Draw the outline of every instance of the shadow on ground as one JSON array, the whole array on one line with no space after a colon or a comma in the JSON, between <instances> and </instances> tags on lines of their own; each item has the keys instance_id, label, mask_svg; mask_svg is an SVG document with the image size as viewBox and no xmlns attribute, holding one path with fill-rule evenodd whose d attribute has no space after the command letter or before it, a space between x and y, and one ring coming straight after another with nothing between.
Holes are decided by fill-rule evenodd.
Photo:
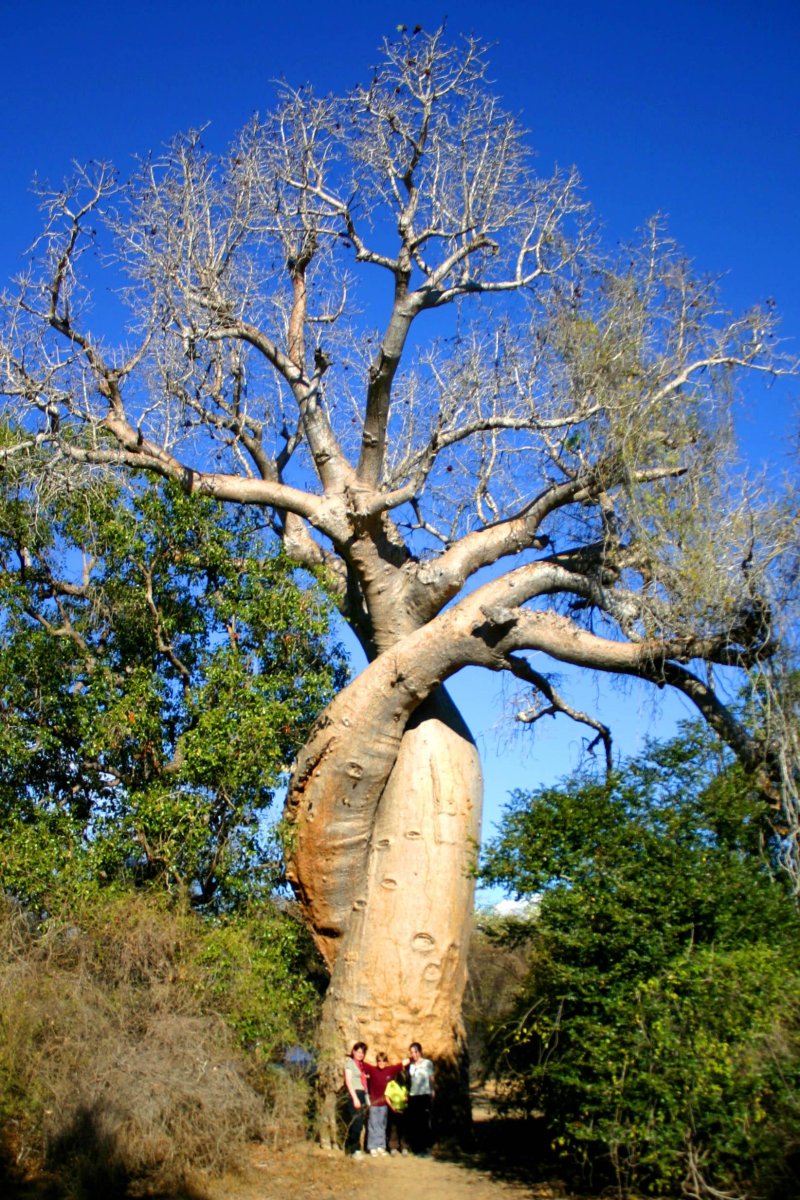
<instances>
[{"instance_id":1,"label":"shadow on ground","mask_svg":"<svg viewBox=\"0 0 800 1200\"><path fill-rule=\"evenodd\" d=\"M69 1144L58 1148L63 1157L58 1172L48 1173L46 1168L34 1181L14 1181L11 1172L0 1169L0 1194L4 1200L126 1200L147 1196L149 1200L263 1200L267 1197L294 1195L321 1200L357 1200L373 1194L378 1183L386 1195L416 1194L402 1191L416 1171L413 1159L392 1159L390 1173L381 1180L375 1159L355 1166L342 1155L326 1156L309 1143L272 1149L261 1143L252 1145L243 1156L238 1175L158 1191L148 1188L128 1175L111 1147L105 1143L89 1115L70 1132ZM498 1185L497 1198L502 1200L513 1192L532 1198L577 1198L564 1187L550 1159L543 1122L530 1118L497 1115L481 1104L476 1111L473 1142L467 1151L438 1145L433 1159L475 1172L475 1195L487 1196L486 1185ZM459 1194L457 1176L426 1171L418 1177L449 1197Z\"/></svg>"},{"instance_id":2,"label":"shadow on ground","mask_svg":"<svg viewBox=\"0 0 800 1200\"><path fill-rule=\"evenodd\" d=\"M126 1167L113 1139L106 1131L98 1108L86 1107L78 1110L73 1119L49 1147L48 1158L33 1178L24 1178L18 1165L21 1155L7 1134L0 1150L0 1195L5 1200L82 1200L131 1200L146 1193L148 1200L209 1200L208 1193L185 1184L177 1186L160 1196L152 1190L142 1191Z\"/></svg>"},{"instance_id":3,"label":"shadow on ground","mask_svg":"<svg viewBox=\"0 0 800 1200\"><path fill-rule=\"evenodd\" d=\"M557 1165L553 1162L544 1122L536 1117L502 1115L479 1103L476 1109L473 1123L471 1144L466 1149L453 1146L437 1146L435 1157L455 1162L488 1175L495 1181L522 1185L533 1190L534 1196L539 1187L546 1186L548 1196L567 1195L566 1185L558 1176Z\"/></svg>"}]
</instances>

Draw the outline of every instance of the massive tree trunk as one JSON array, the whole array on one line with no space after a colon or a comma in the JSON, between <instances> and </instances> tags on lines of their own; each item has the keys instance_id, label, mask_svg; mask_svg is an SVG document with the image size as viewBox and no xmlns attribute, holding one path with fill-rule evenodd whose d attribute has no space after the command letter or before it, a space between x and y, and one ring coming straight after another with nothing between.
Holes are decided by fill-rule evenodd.
<instances>
[{"instance_id":1,"label":"massive tree trunk","mask_svg":"<svg viewBox=\"0 0 800 1200\"><path fill-rule=\"evenodd\" d=\"M457 1083L465 1057L461 1009L466 977L466 949L471 917L482 798L482 778L478 754L470 733L443 687L438 689L411 714L385 782L370 789L377 792L365 836L357 805L344 789L334 802L359 830L348 842L349 854L340 847L333 860L302 853L290 854L290 873L319 945L331 968L331 982L324 1006L321 1045L322 1111L321 1134L324 1144L335 1140L333 1095L340 1082L342 1058L356 1040L366 1041L372 1053L383 1048L393 1062L407 1055L408 1044L415 1039L437 1063L443 1109L454 1124L464 1126L467 1119ZM348 882L349 912L332 926L326 888L327 872L335 862L337 874ZM305 784L303 803L292 813L299 843L315 820L314 785ZM386 738L380 713L371 732L377 742Z\"/></svg>"}]
</instances>

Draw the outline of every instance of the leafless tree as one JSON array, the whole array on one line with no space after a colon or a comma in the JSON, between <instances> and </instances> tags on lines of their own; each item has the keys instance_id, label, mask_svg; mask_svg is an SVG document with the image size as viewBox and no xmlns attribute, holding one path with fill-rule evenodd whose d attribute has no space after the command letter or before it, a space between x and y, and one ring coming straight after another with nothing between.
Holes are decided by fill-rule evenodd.
<instances>
[{"instance_id":1,"label":"leafless tree","mask_svg":"<svg viewBox=\"0 0 800 1200\"><path fill-rule=\"evenodd\" d=\"M198 132L178 138L122 184L107 165L81 169L67 188L43 197L46 223L29 268L6 301L2 349L6 460L44 447L48 466L39 488L67 470L145 471L181 482L187 493L261 506L294 562L325 572L370 663L324 713L294 770L287 806L289 874L331 971L324 1044L333 1057L357 1038L401 1052L412 1037L443 1062L456 1060L482 785L476 749L443 681L468 663L511 674L541 699L526 714L563 713L583 723L609 754L610 734L600 717L576 710L552 683L548 660L641 679L682 691L750 769L777 780L775 745L737 719L702 663L745 676L773 657L778 642L769 577L794 535L785 502L738 481L729 408L741 375L795 370L780 354L769 307L735 317L721 311L714 285L696 276L654 220L635 246L603 253L574 171L537 177L525 133L490 92L483 49L472 38L452 44L441 30L388 42L368 82L339 99L283 86L274 113L251 122L224 156L208 153ZM92 306L92 290L106 274L129 317L123 341L102 335L116 315Z\"/></svg>"}]
</instances>

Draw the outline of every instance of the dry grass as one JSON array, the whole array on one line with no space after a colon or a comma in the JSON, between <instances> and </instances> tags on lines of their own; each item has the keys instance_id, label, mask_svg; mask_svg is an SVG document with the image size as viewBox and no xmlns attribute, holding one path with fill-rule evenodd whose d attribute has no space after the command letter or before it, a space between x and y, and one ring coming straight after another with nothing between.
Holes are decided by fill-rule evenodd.
<instances>
[{"instance_id":1,"label":"dry grass","mask_svg":"<svg viewBox=\"0 0 800 1200\"><path fill-rule=\"evenodd\" d=\"M278 1072L254 1072L222 1019L207 1008L185 944L192 935L192 920L136 897L111 905L95 923L51 923L42 933L11 907L0 912L0 1104L6 1179L45 1172L55 1194L69 1200L112 1199L136 1190L175 1195L200 1173L219 1174L236 1166L247 1143L260 1138L271 1144L304 1135L306 1094L302 1083Z\"/></svg>"}]
</instances>

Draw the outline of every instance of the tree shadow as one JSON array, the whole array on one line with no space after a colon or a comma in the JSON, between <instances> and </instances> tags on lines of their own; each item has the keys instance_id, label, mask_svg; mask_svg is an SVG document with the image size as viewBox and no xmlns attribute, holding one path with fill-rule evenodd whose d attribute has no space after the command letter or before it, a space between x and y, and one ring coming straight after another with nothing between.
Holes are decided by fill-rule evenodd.
<instances>
[{"instance_id":1,"label":"tree shadow","mask_svg":"<svg viewBox=\"0 0 800 1200\"><path fill-rule=\"evenodd\" d=\"M141 1182L127 1166L116 1136L108 1130L103 1105L97 1104L79 1107L69 1122L49 1145L45 1161L39 1170L22 1177L20 1170L8 1152L0 1158L0 1190L5 1200L94 1200L127 1200L136 1195L142 1196ZM209 1200L208 1193L184 1180L158 1190L145 1189L149 1200Z\"/></svg>"},{"instance_id":2,"label":"tree shadow","mask_svg":"<svg viewBox=\"0 0 800 1200\"><path fill-rule=\"evenodd\" d=\"M554 1162L544 1121L536 1116L516 1116L482 1112L473 1120L469 1144L465 1148L449 1143L438 1143L435 1157L449 1160L488 1175L493 1180L524 1185L535 1189L536 1185L548 1185L548 1194L558 1194L564 1187Z\"/></svg>"}]
</instances>

